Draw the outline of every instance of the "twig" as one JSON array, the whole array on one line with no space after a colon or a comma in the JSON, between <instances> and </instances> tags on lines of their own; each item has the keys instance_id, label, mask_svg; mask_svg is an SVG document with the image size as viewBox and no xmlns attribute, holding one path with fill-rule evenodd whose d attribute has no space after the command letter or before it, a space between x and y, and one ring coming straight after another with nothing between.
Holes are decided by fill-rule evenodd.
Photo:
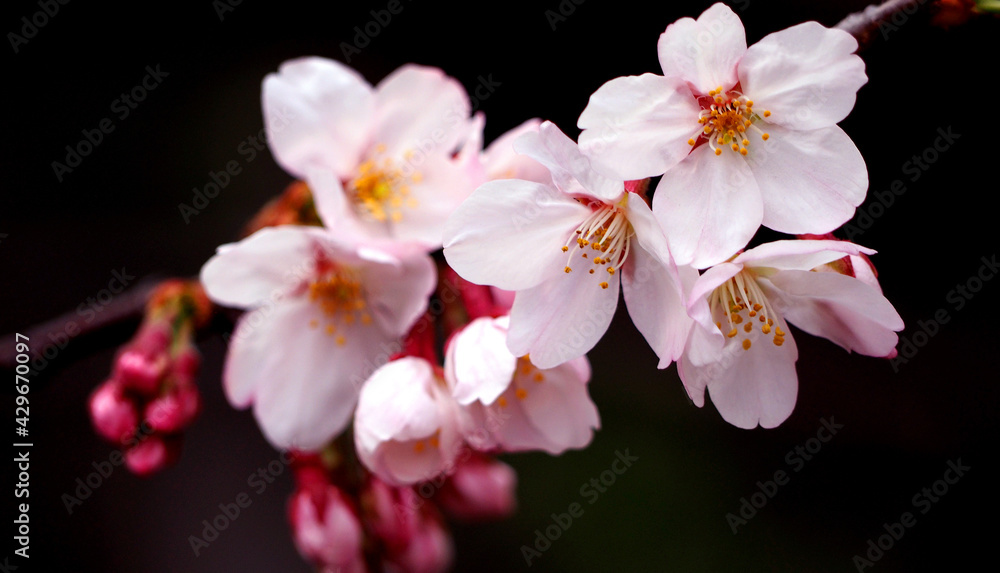
<instances>
[{"instance_id":1,"label":"twig","mask_svg":"<svg viewBox=\"0 0 1000 573\"><path fill-rule=\"evenodd\" d=\"M862 11L850 14L834 27L843 30L851 34L859 41L859 51L867 47L871 41L872 34L879 28L880 24L899 12L926 3L929 0L888 0L881 4L868 6Z\"/></svg>"}]
</instances>

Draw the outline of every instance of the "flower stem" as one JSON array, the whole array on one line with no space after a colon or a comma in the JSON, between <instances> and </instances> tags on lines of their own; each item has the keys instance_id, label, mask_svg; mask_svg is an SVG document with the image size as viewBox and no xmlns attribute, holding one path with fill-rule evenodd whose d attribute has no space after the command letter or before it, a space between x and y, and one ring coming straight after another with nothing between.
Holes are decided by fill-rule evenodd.
<instances>
[{"instance_id":1,"label":"flower stem","mask_svg":"<svg viewBox=\"0 0 1000 573\"><path fill-rule=\"evenodd\" d=\"M882 3L870 5L861 11L851 14L846 17L834 27L848 32L858 40L859 46L859 51L867 47L871 42L873 33L878 29L880 25L895 14L905 10L916 9L927 0L888 0Z\"/></svg>"}]
</instances>

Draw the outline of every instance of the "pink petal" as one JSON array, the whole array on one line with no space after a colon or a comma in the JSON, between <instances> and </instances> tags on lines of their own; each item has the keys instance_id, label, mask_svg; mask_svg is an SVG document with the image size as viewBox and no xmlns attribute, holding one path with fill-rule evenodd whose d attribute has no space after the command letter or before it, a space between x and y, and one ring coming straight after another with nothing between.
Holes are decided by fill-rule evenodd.
<instances>
[{"instance_id":1,"label":"pink petal","mask_svg":"<svg viewBox=\"0 0 1000 573\"><path fill-rule=\"evenodd\" d=\"M523 399L512 395L513 400L519 402L532 426L544 437L548 445L541 448L556 456L567 449L584 448L592 440L593 430L600 427L599 415L596 407L590 399L587 391L586 380L580 380L571 366L563 365L553 369L541 370L545 380L537 383L532 379L520 381Z\"/></svg>"},{"instance_id":2,"label":"pink petal","mask_svg":"<svg viewBox=\"0 0 1000 573\"><path fill-rule=\"evenodd\" d=\"M875 254L875 251L846 241L834 240L781 240L763 244L748 250L735 257L733 262L752 267L760 267L784 270L810 270L848 255L864 254L868 255Z\"/></svg>"},{"instance_id":3,"label":"pink petal","mask_svg":"<svg viewBox=\"0 0 1000 573\"><path fill-rule=\"evenodd\" d=\"M823 273L804 271L783 271L760 281L769 299L787 320L808 333L826 338L847 350L870 356L884 357L894 349L898 341L897 332L903 329L903 321L888 300L876 289L857 279L836 273Z\"/></svg>"},{"instance_id":4,"label":"pink petal","mask_svg":"<svg viewBox=\"0 0 1000 573\"><path fill-rule=\"evenodd\" d=\"M867 169L863 158L847 134L837 126L807 131L795 131L775 125L766 125L771 137L767 142L755 142L748 163L759 188L764 205L763 225L774 230L790 234L825 233L833 230L853 217L856 207L864 201L868 184Z\"/></svg>"},{"instance_id":5,"label":"pink petal","mask_svg":"<svg viewBox=\"0 0 1000 573\"><path fill-rule=\"evenodd\" d=\"M437 381L430 363L425 360L414 357L405 357L385 364L374 372L362 386L355 418L355 426L359 433L378 441L420 439L432 435L440 425L438 406L429 390Z\"/></svg>"},{"instance_id":6,"label":"pink petal","mask_svg":"<svg viewBox=\"0 0 1000 573\"><path fill-rule=\"evenodd\" d=\"M554 274L562 272L568 255L560 250L572 232L590 213L589 209L551 186L520 180L501 180L483 184L457 209L444 227L444 254L449 264L465 279L477 284L487 284L507 290L518 290L533 287Z\"/></svg>"},{"instance_id":7,"label":"pink petal","mask_svg":"<svg viewBox=\"0 0 1000 573\"><path fill-rule=\"evenodd\" d=\"M605 202L615 202L624 192L624 181L611 179L599 174L592 169L590 159L583 154L578 146L556 126L547 120L540 125L538 133L527 133L518 138L514 144L515 151L528 156L548 168L554 183L562 192L571 195L582 195L598 199Z\"/></svg>"},{"instance_id":8,"label":"pink petal","mask_svg":"<svg viewBox=\"0 0 1000 573\"><path fill-rule=\"evenodd\" d=\"M608 328L617 306L620 281L618 275L608 276L602 265L593 265L590 259L574 258L579 261L570 273L562 273L532 288L518 291L511 312L508 346L515 356L523 356L530 353L532 363L542 369L551 368L584 354L594 347ZM601 281L606 281L608 288L598 286ZM588 274L589 268L595 268L595 275Z\"/></svg>"},{"instance_id":9,"label":"pink petal","mask_svg":"<svg viewBox=\"0 0 1000 573\"><path fill-rule=\"evenodd\" d=\"M368 374L379 348L392 340L373 325L338 325L337 334L343 336L343 344L337 344L333 336L326 334L321 321L317 327L309 326L312 320L322 321L324 316L320 308L304 296L287 298L271 307L263 307L245 317L237 334L248 337L242 349L235 336L231 343L225 375L227 387L235 398L243 397L246 388L253 388L254 413L266 437L275 447L316 450L338 434L348 424L357 396L357 388ZM247 357L256 349L260 356Z\"/></svg>"},{"instance_id":10,"label":"pink petal","mask_svg":"<svg viewBox=\"0 0 1000 573\"><path fill-rule=\"evenodd\" d=\"M314 251L313 247L322 231L315 228L286 225L262 229L240 242L220 246L217 252L202 268L200 278L210 299L222 305L244 308L255 306L269 300L279 298L299 285L303 279L313 268Z\"/></svg>"},{"instance_id":11,"label":"pink petal","mask_svg":"<svg viewBox=\"0 0 1000 573\"><path fill-rule=\"evenodd\" d=\"M517 364L517 358L511 354L506 345L507 329L510 318L505 316L496 319L484 317L472 321L452 338L447 351L445 368L453 385L452 394L459 404L466 405L478 400L485 405L491 404L510 386Z\"/></svg>"},{"instance_id":12,"label":"pink petal","mask_svg":"<svg viewBox=\"0 0 1000 573\"><path fill-rule=\"evenodd\" d=\"M674 260L679 265L691 265L697 268L705 268L728 258L745 246L759 228L763 215L761 198L755 179L743 157L727 148L717 157L708 145L702 145L686 159L665 174L658 185L653 201L653 211L666 233Z\"/></svg>"},{"instance_id":13,"label":"pink petal","mask_svg":"<svg viewBox=\"0 0 1000 573\"><path fill-rule=\"evenodd\" d=\"M406 168L415 174L419 173L420 180L409 184L410 193L402 210L400 220L387 223L373 223L389 227L389 234L394 240L405 241L417 241L425 245L427 251L439 249L442 244L442 228L461 203L469 197L479 182L466 167L445 155L422 155L418 153L407 161Z\"/></svg>"},{"instance_id":14,"label":"pink petal","mask_svg":"<svg viewBox=\"0 0 1000 573\"><path fill-rule=\"evenodd\" d=\"M446 156L455 150L461 139L467 132L467 125L470 121L471 105L468 96L460 83L436 68L407 64L394 71L376 86L377 117L373 143L386 145L389 156L400 156L409 150Z\"/></svg>"},{"instance_id":15,"label":"pink petal","mask_svg":"<svg viewBox=\"0 0 1000 573\"><path fill-rule=\"evenodd\" d=\"M680 78L665 78L651 73L638 76L621 77L608 81L592 95L586 108L579 118L578 125L583 131L580 136L580 148L601 172L620 180L632 180L662 174L685 158L692 150L687 140L697 137L703 127L698 122L701 109L687 85Z\"/></svg>"},{"instance_id":16,"label":"pink petal","mask_svg":"<svg viewBox=\"0 0 1000 573\"><path fill-rule=\"evenodd\" d=\"M684 355L686 360L695 367L716 361L719 357L726 340L716 326L716 321L708 304L708 297L710 293L740 272L744 267L740 264L726 262L716 265L708 269L695 279L690 289L687 306L688 314L695 323L691 328Z\"/></svg>"},{"instance_id":17,"label":"pink petal","mask_svg":"<svg viewBox=\"0 0 1000 573\"><path fill-rule=\"evenodd\" d=\"M427 308L429 295L433 292L437 282L436 269L432 259L421 251L406 254L400 253L398 258L393 258L388 262L377 262L372 259L376 251L362 249L359 254L369 259L370 263L358 266L367 299L368 308L377 324L388 334L396 337L404 335L424 312Z\"/></svg>"},{"instance_id":18,"label":"pink petal","mask_svg":"<svg viewBox=\"0 0 1000 573\"><path fill-rule=\"evenodd\" d=\"M551 175L546 167L530 157L517 153L514 148L513 144L515 140L525 133L537 133L541 122L539 118L529 120L497 137L486 149L483 154L482 161L486 169L486 176L489 180L506 179L519 179L544 183L551 183Z\"/></svg>"},{"instance_id":19,"label":"pink petal","mask_svg":"<svg viewBox=\"0 0 1000 573\"><path fill-rule=\"evenodd\" d=\"M637 194L629 193L629 220L636 233L629 257L622 270L622 287L625 301L633 323L660 358L658 368L665 368L682 353L691 323L686 310L680 278L677 269L670 258L665 239L649 208ZM696 276L697 272L688 267L686 271Z\"/></svg>"},{"instance_id":20,"label":"pink petal","mask_svg":"<svg viewBox=\"0 0 1000 573\"><path fill-rule=\"evenodd\" d=\"M854 106L857 90L867 82L864 62L854 53L857 49L857 41L848 33L838 29L829 29L815 22L806 22L768 35L748 49L739 66L739 75L743 93L753 100L755 110L768 110L772 114L766 121L796 129L808 130L832 126L846 117Z\"/></svg>"},{"instance_id":21,"label":"pink petal","mask_svg":"<svg viewBox=\"0 0 1000 573\"><path fill-rule=\"evenodd\" d=\"M728 7L721 3L716 3L700 15L698 19L683 18L669 25L659 39L657 49L664 76L671 77L676 76L689 83L699 95L704 95L719 87L727 90L737 84L737 66L747 50L744 28L738 16Z\"/></svg>"},{"instance_id":22,"label":"pink petal","mask_svg":"<svg viewBox=\"0 0 1000 573\"><path fill-rule=\"evenodd\" d=\"M743 337L729 340L718 361L702 366L695 366L685 356L679 366L679 373L691 397L700 407L703 403L702 390L707 387L713 403L726 421L740 428L751 429L759 425L765 428L773 428L783 422L791 413L796 402L798 385L795 363L797 359L797 348L790 332L786 335L784 344L780 347L773 344L772 338L754 330L750 336L752 347L748 350L744 350L740 341ZM787 333L788 326L778 319L776 325L780 323Z\"/></svg>"},{"instance_id":23,"label":"pink petal","mask_svg":"<svg viewBox=\"0 0 1000 573\"><path fill-rule=\"evenodd\" d=\"M317 57L307 57L284 62L277 73L268 74L263 83L262 102L268 143L278 163L289 172L298 177L305 177L306 168L319 166L330 169L342 177L348 176L357 165L370 135L375 112L375 98L372 88L359 73L336 61Z\"/></svg>"}]
</instances>

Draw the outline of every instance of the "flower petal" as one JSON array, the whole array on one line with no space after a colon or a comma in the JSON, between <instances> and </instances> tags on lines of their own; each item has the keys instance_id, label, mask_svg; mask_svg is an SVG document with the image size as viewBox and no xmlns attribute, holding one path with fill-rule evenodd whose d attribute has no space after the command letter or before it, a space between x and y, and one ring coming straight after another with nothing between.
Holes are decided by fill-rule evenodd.
<instances>
[{"instance_id":1,"label":"flower petal","mask_svg":"<svg viewBox=\"0 0 1000 573\"><path fill-rule=\"evenodd\" d=\"M599 272L605 267L591 264L589 259L575 259L582 261L569 273L562 273L532 288L517 291L511 313L508 347L515 356L523 356L530 353L532 363L541 369L551 368L584 354L593 348L607 330L617 306L620 281L618 275L610 276L591 275L587 272L593 265ZM606 281L608 288L600 288L599 281Z\"/></svg>"},{"instance_id":2,"label":"flower petal","mask_svg":"<svg viewBox=\"0 0 1000 573\"><path fill-rule=\"evenodd\" d=\"M665 238L646 203L637 194L629 193L629 220L636 233L629 257L622 270L622 286L625 302L634 324L660 358L659 368L665 368L678 358L683 351L691 321L686 311L680 276L670 257ZM691 282L698 273L691 268L685 267Z\"/></svg>"},{"instance_id":3,"label":"flower petal","mask_svg":"<svg viewBox=\"0 0 1000 573\"><path fill-rule=\"evenodd\" d=\"M832 126L845 118L854 106L857 90L867 82L864 62L855 53L858 45L853 36L843 30L827 28L815 22L806 22L768 35L749 48L739 64L739 77L744 94L754 101L755 109L771 111L768 121L791 128L808 130Z\"/></svg>"},{"instance_id":4,"label":"flower petal","mask_svg":"<svg viewBox=\"0 0 1000 573\"><path fill-rule=\"evenodd\" d=\"M447 351L445 369L452 385L452 395L459 404L467 405L477 400L485 405L492 404L511 384L517 365L517 358L511 354L506 345L507 331L509 316L497 318L481 317L469 323L452 338Z\"/></svg>"},{"instance_id":5,"label":"flower petal","mask_svg":"<svg viewBox=\"0 0 1000 573\"><path fill-rule=\"evenodd\" d=\"M369 372L373 351L390 340L376 328L359 325L338 327L343 344L339 344L321 328L310 327L310 321L323 319L322 311L304 296L286 298L272 307L265 307L248 316L247 326L241 326L241 332L251 337L245 350L263 350L247 365L227 366L227 386L238 389L254 386L254 413L266 437L275 447L316 450L342 431L349 421L356 401L358 388ZM227 361L239 360L248 355L246 351L231 354ZM229 380L230 376L248 376L249 380ZM255 326L251 319L260 321Z\"/></svg>"},{"instance_id":6,"label":"flower petal","mask_svg":"<svg viewBox=\"0 0 1000 573\"><path fill-rule=\"evenodd\" d=\"M876 289L855 278L831 272L783 271L759 281L768 298L787 320L808 333L826 338L847 350L870 356L882 357L888 355L899 341L896 333L904 328L903 321L888 300Z\"/></svg>"},{"instance_id":7,"label":"flower petal","mask_svg":"<svg viewBox=\"0 0 1000 573\"><path fill-rule=\"evenodd\" d=\"M822 234L833 230L853 217L856 207L864 201L868 185L868 174L864 159L848 135L837 126L809 131L795 131L775 125L767 125L771 137L768 141L753 145L747 161L759 187L764 206L763 225L777 231L792 234Z\"/></svg>"},{"instance_id":8,"label":"flower petal","mask_svg":"<svg viewBox=\"0 0 1000 573\"><path fill-rule=\"evenodd\" d=\"M707 387L713 403L726 421L740 428L751 429L759 425L765 428L773 428L783 422L793 411L797 396L798 383L795 365L798 355L794 340L789 332L782 347L776 346L768 336L755 330L750 333L751 347L745 351L741 342L732 339L728 342L718 361L701 366L695 366L685 356L679 365L679 373L691 397L700 407L703 403L703 389ZM787 325L779 320L782 326L787 330Z\"/></svg>"},{"instance_id":9,"label":"flower petal","mask_svg":"<svg viewBox=\"0 0 1000 573\"><path fill-rule=\"evenodd\" d=\"M584 130L579 137L580 148L601 172L621 180L631 180L660 175L678 163L690 153L689 139L698 137L702 127L698 122L701 109L687 85L680 78L665 78L651 73L638 76L621 77L608 81L591 96L588 104L578 121L578 126Z\"/></svg>"},{"instance_id":10,"label":"flower petal","mask_svg":"<svg viewBox=\"0 0 1000 573\"><path fill-rule=\"evenodd\" d=\"M727 148L717 157L708 145L702 145L683 161L665 174L658 185L653 201L653 211L663 228L668 240L671 252L677 264L705 268L730 257L746 245L759 228L763 215L763 207L757 185L745 159Z\"/></svg>"},{"instance_id":11,"label":"flower petal","mask_svg":"<svg viewBox=\"0 0 1000 573\"><path fill-rule=\"evenodd\" d=\"M403 155L408 150L449 155L469 131L471 104L469 98L462 85L439 69L411 64L407 64L394 71L376 86L377 117L373 143L385 145L389 156Z\"/></svg>"},{"instance_id":12,"label":"flower petal","mask_svg":"<svg viewBox=\"0 0 1000 573\"><path fill-rule=\"evenodd\" d=\"M262 102L268 143L278 163L289 172L298 177L304 177L308 167L320 166L333 170L341 177L346 177L355 169L370 135L375 113L375 99L373 89L359 73L337 61L316 57L307 57L284 62L277 73L268 74L263 83Z\"/></svg>"},{"instance_id":13,"label":"flower petal","mask_svg":"<svg viewBox=\"0 0 1000 573\"><path fill-rule=\"evenodd\" d=\"M531 379L519 381L520 399L516 394L508 398L519 402L532 426L545 438L548 446L537 445L556 456L569 448L582 448L590 443L594 429L600 427L599 413L588 395L586 380L577 377L577 368L564 363L556 368L541 370L545 381L538 382ZM583 356L575 360L586 360Z\"/></svg>"},{"instance_id":14,"label":"flower petal","mask_svg":"<svg viewBox=\"0 0 1000 573\"><path fill-rule=\"evenodd\" d=\"M525 133L514 142L514 150L537 161L549 169L553 182L562 192L572 195L583 195L595 198L605 202L615 202L624 192L624 180L609 179L593 170L590 159L583 154L577 144L550 122L546 121L541 124L537 133Z\"/></svg>"},{"instance_id":15,"label":"flower petal","mask_svg":"<svg viewBox=\"0 0 1000 573\"><path fill-rule=\"evenodd\" d=\"M659 60L665 76L669 77L676 76L689 83L699 95L707 95L709 91L721 87L727 90L737 84L737 66L747 50L744 28L738 16L726 4L716 3L700 15L698 19L683 18L669 25L658 41Z\"/></svg>"},{"instance_id":16,"label":"flower petal","mask_svg":"<svg viewBox=\"0 0 1000 573\"><path fill-rule=\"evenodd\" d=\"M436 269L432 259L421 251L416 249L389 262L373 262L373 250L364 249L359 252L363 258L369 258L369 262L359 269L365 289L368 307L376 323L390 336L402 336L408 331L427 308L428 298L436 286Z\"/></svg>"},{"instance_id":17,"label":"flower petal","mask_svg":"<svg viewBox=\"0 0 1000 573\"><path fill-rule=\"evenodd\" d=\"M429 250L439 249L442 244L442 228L461 203L467 199L476 187L477 181L466 167L445 155L430 155L423 157L416 155L408 163L408 168L419 174L419 179L408 186L410 191L398 221L387 223L390 235L393 239L403 241L419 241Z\"/></svg>"},{"instance_id":18,"label":"flower petal","mask_svg":"<svg viewBox=\"0 0 1000 573\"><path fill-rule=\"evenodd\" d=\"M200 279L211 299L219 304L242 308L253 307L266 301L279 298L300 284L313 271L314 249L319 229L288 225L261 229L240 242L220 246L216 254L201 269Z\"/></svg>"},{"instance_id":19,"label":"flower petal","mask_svg":"<svg viewBox=\"0 0 1000 573\"><path fill-rule=\"evenodd\" d=\"M547 277L563 270L567 256L561 249L574 229L589 215L589 209L551 186L522 180L498 180L482 185L459 207L444 227L444 254L449 264L464 278L474 283L491 285L507 290L519 290L536 286Z\"/></svg>"},{"instance_id":20,"label":"flower petal","mask_svg":"<svg viewBox=\"0 0 1000 573\"><path fill-rule=\"evenodd\" d=\"M486 149L483 153L482 162L485 167L487 180L508 179L519 179L544 183L552 183L551 175L548 169L534 159L516 152L513 145L515 140L525 133L537 133L541 123L540 119L534 118L529 120L497 137Z\"/></svg>"},{"instance_id":21,"label":"flower petal","mask_svg":"<svg viewBox=\"0 0 1000 573\"><path fill-rule=\"evenodd\" d=\"M834 240L781 240L763 244L743 252L733 259L733 262L752 267L761 267L785 270L800 270L807 271L849 255L864 254L868 255L875 254L875 251L846 241Z\"/></svg>"}]
</instances>

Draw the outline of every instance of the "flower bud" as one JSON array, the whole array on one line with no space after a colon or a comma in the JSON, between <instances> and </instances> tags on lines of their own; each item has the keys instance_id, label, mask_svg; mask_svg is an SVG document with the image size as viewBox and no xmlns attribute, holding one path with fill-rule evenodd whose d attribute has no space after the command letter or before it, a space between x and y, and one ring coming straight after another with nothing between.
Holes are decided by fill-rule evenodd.
<instances>
[{"instance_id":1,"label":"flower bud","mask_svg":"<svg viewBox=\"0 0 1000 573\"><path fill-rule=\"evenodd\" d=\"M516 507L516 499L515 494L517 479L515 470L502 462L478 455L457 466L456 470L445 483L435 498L443 510L460 519L472 521L481 521L501 519L510 515Z\"/></svg>"},{"instance_id":2,"label":"flower bud","mask_svg":"<svg viewBox=\"0 0 1000 573\"><path fill-rule=\"evenodd\" d=\"M151 475L173 464L179 458L182 442L178 439L166 439L159 435L154 434L143 439L125 453L125 465L133 474L143 477Z\"/></svg>"},{"instance_id":3,"label":"flower bud","mask_svg":"<svg viewBox=\"0 0 1000 573\"><path fill-rule=\"evenodd\" d=\"M345 495L332 484L318 490L300 489L294 493L289 505L289 516L295 543L301 555L321 567L344 572L365 572L364 559L362 553L363 530L359 520Z\"/></svg>"},{"instance_id":4,"label":"flower bud","mask_svg":"<svg viewBox=\"0 0 1000 573\"><path fill-rule=\"evenodd\" d=\"M139 422L138 413L132 401L125 396L121 385L117 380L113 379L105 382L92 393L88 404L90 416L95 429L100 436L113 443L121 443L134 432Z\"/></svg>"}]
</instances>

